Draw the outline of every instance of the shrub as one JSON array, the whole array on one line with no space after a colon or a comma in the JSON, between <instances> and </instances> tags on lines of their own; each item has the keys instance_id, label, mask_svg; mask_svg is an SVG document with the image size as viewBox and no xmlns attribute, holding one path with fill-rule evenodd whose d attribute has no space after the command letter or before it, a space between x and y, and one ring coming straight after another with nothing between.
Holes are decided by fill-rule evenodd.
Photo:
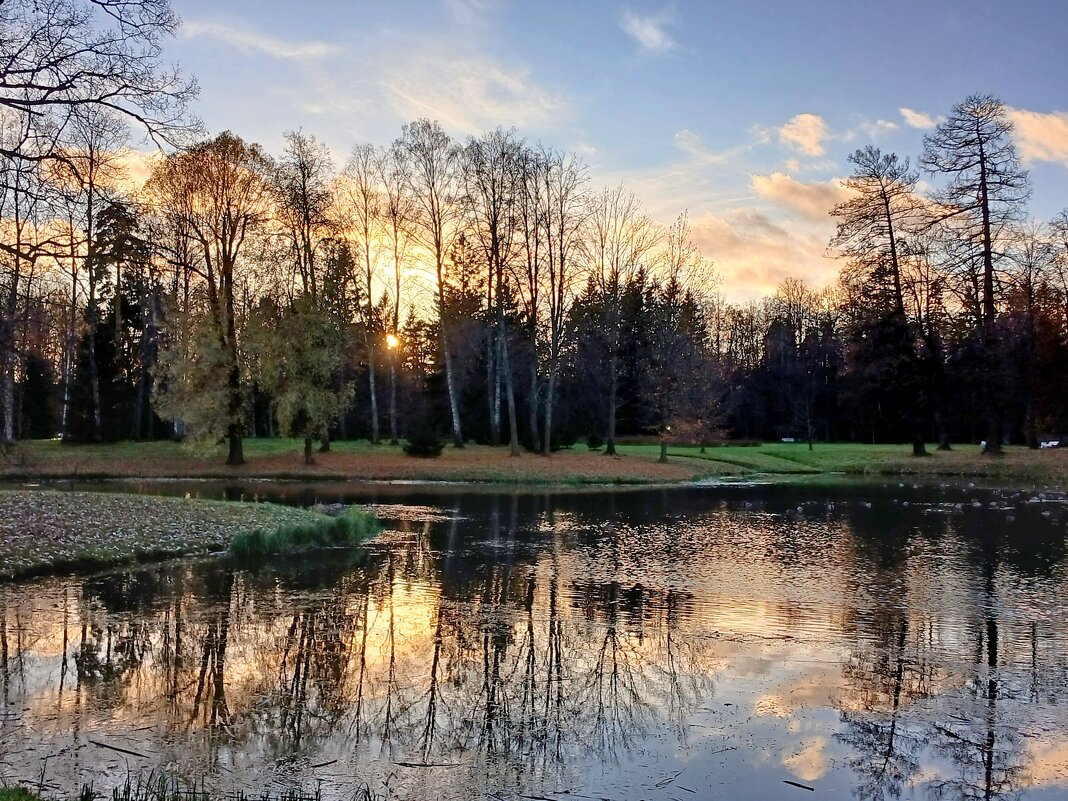
<instances>
[{"instance_id":1,"label":"shrub","mask_svg":"<svg viewBox=\"0 0 1068 801\"><path fill-rule=\"evenodd\" d=\"M253 559L276 554L291 553L321 548L352 547L359 545L366 539L379 531L379 523L373 515L361 509L351 508L338 517L328 517L324 515L322 520L310 523L292 524L269 530L259 529L235 536L229 546L231 556L243 559Z\"/></svg>"},{"instance_id":2,"label":"shrub","mask_svg":"<svg viewBox=\"0 0 1068 801\"><path fill-rule=\"evenodd\" d=\"M445 443L438 431L429 421L422 420L407 434L404 452L409 456L423 458L435 458L441 455Z\"/></svg>"},{"instance_id":3,"label":"shrub","mask_svg":"<svg viewBox=\"0 0 1068 801\"><path fill-rule=\"evenodd\" d=\"M590 451L600 450L604 445L604 439L598 433L592 433L588 435L586 443Z\"/></svg>"}]
</instances>

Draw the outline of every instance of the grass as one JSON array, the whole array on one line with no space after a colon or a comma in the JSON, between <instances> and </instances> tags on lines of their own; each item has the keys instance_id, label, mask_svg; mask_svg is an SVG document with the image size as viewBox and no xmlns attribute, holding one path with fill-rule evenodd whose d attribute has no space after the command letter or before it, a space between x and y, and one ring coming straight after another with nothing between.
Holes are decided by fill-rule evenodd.
<instances>
[{"instance_id":1,"label":"grass","mask_svg":"<svg viewBox=\"0 0 1068 801\"><path fill-rule=\"evenodd\" d=\"M261 528L238 534L230 541L229 552L233 557L241 559L254 559L276 554L295 553L314 549L357 546L380 530L377 518L362 509L350 508L339 516L320 521L286 524L279 527L265 529Z\"/></svg>"},{"instance_id":2,"label":"grass","mask_svg":"<svg viewBox=\"0 0 1068 801\"><path fill-rule=\"evenodd\" d=\"M670 446L668 464L658 464L659 444L619 445L619 458L608 458L581 445L546 458L528 452L517 458L509 457L507 449L473 445L458 450L448 445L440 457L429 461L405 456L400 446L372 445L365 440L332 443L331 453L315 454L316 465L303 465L302 441L293 439L246 439L245 444L246 465L227 468L222 449L202 454L173 443L163 442L73 446L49 440L20 443L6 461L0 455L0 479L191 478L329 480L421 480L516 485L554 485L558 486L672 484L702 478L759 475L788 480L810 476L911 476L932 479L957 477L981 478L1012 485L1024 483L1068 487L1068 448L1036 451L1010 446L1000 458L981 454L977 445L960 445L950 452L937 452L931 444L929 458L912 458L910 445L817 444L811 452L805 444L770 443L759 446L710 447L702 454L697 447Z\"/></svg>"},{"instance_id":3,"label":"grass","mask_svg":"<svg viewBox=\"0 0 1068 801\"><path fill-rule=\"evenodd\" d=\"M316 465L303 465L303 441L294 439L246 439L245 446L246 465L227 467L223 450L200 453L170 442L125 442L101 445L65 445L55 440L22 442L6 462L0 456L0 478L18 479L175 478L265 478L307 480L433 480L514 484L620 484L675 483L708 474L708 466L697 464L658 465L655 458L635 457L608 459L583 447L556 453L550 459L528 452L517 458L508 456L507 449L473 445L458 450L448 445L440 457L430 460L407 457L399 445L372 445L365 440L332 443L330 453L315 453Z\"/></svg>"},{"instance_id":4,"label":"grass","mask_svg":"<svg viewBox=\"0 0 1068 801\"><path fill-rule=\"evenodd\" d=\"M681 461L699 461L714 465L725 474L743 475L816 476L832 477L836 475L868 477L889 476L926 478L982 478L1005 483L1021 483L1068 486L1068 449L1033 450L1018 446L1007 446L1001 456L982 454L977 445L959 445L949 452L938 452L933 444L927 446L930 455L920 458L911 456L911 445L873 445L850 443L816 443L810 452L806 443L770 443L755 447L728 446L707 448L704 454L697 447L683 446L669 448L669 457ZM619 449L626 454L651 456L659 451L659 445L622 445Z\"/></svg>"},{"instance_id":5,"label":"grass","mask_svg":"<svg viewBox=\"0 0 1068 801\"><path fill-rule=\"evenodd\" d=\"M0 578L7 579L63 570L86 569L186 555L225 551L236 538L254 534L265 538L275 532L291 532L291 541L306 549L313 542L309 533L321 528L332 536L343 529L368 533L375 521L363 511L336 518L315 511L265 503L250 503L110 493L18 490L0 492Z\"/></svg>"},{"instance_id":6,"label":"grass","mask_svg":"<svg viewBox=\"0 0 1068 801\"><path fill-rule=\"evenodd\" d=\"M29 791L20 787L4 787L0 789L0 801L40 801L40 797Z\"/></svg>"}]
</instances>

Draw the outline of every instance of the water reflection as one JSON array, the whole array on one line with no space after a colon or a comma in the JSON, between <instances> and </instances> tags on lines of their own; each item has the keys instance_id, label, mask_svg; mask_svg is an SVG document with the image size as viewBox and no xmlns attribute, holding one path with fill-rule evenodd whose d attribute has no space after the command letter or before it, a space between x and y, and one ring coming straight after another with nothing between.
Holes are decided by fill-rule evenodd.
<instances>
[{"instance_id":1,"label":"water reflection","mask_svg":"<svg viewBox=\"0 0 1068 801\"><path fill-rule=\"evenodd\" d=\"M188 561L82 579L53 579L0 587L0 780L40 781L57 790L94 779L98 787L155 766L226 789L319 781L327 795L346 795L362 784L384 797L443 798L550 796L677 798L691 793L762 799L794 791L784 780L859 799L1068 797L1068 745L1063 708L1068 689L1063 506L975 491L868 489L867 494L789 489L682 490L578 495L450 495L412 490L255 487L258 493L295 491L305 501L374 502L389 526L381 541L361 554L329 554L244 571L224 561Z\"/></svg>"}]
</instances>

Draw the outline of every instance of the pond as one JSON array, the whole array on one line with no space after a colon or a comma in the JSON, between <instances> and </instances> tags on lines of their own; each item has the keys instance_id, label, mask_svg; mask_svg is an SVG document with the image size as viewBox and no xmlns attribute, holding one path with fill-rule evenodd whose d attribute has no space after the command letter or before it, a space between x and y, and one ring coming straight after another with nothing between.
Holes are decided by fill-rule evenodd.
<instances>
[{"instance_id":1,"label":"pond","mask_svg":"<svg viewBox=\"0 0 1068 801\"><path fill-rule=\"evenodd\" d=\"M62 793L92 781L99 790L157 769L225 791L320 787L325 798L343 798L365 787L374 798L452 799L923 798L1068 798L1068 507L1063 496L958 487L865 486L838 488L746 486L586 492L463 492L454 487L174 483L149 488L172 493L374 504L387 530L362 553L326 553L252 568L209 558L0 586L0 782L26 781Z\"/></svg>"}]
</instances>

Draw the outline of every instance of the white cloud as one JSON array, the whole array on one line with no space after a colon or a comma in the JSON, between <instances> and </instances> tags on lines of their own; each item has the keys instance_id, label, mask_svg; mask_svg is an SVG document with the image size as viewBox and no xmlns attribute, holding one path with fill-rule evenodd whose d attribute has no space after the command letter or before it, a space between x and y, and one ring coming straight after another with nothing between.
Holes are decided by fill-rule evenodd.
<instances>
[{"instance_id":1,"label":"white cloud","mask_svg":"<svg viewBox=\"0 0 1068 801\"><path fill-rule=\"evenodd\" d=\"M780 142L807 155L818 156L824 154L823 140L827 138L828 132L827 125L821 116L809 113L802 113L795 116L779 129L779 138Z\"/></svg>"},{"instance_id":2,"label":"white cloud","mask_svg":"<svg viewBox=\"0 0 1068 801\"><path fill-rule=\"evenodd\" d=\"M562 97L538 85L525 68L504 66L484 56L465 56L423 51L421 55L408 59L403 68L387 71L381 82L387 101L401 118L405 120L423 116L439 120L446 128L467 133L481 133L499 125L516 127L520 129L550 125L567 112L567 105Z\"/></svg>"},{"instance_id":3,"label":"white cloud","mask_svg":"<svg viewBox=\"0 0 1068 801\"><path fill-rule=\"evenodd\" d=\"M704 143L700 135L688 129L682 129L674 135L673 140L676 147L693 158L695 162L707 165L722 163L730 161L753 148L753 143L748 143L719 151L710 150Z\"/></svg>"},{"instance_id":4,"label":"white cloud","mask_svg":"<svg viewBox=\"0 0 1068 801\"><path fill-rule=\"evenodd\" d=\"M640 15L626 8L620 18L619 24L623 31L636 41L643 51L659 55L665 54L673 50L676 46L675 40L665 28L670 21L670 17L664 13L652 15Z\"/></svg>"},{"instance_id":5,"label":"white cloud","mask_svg":"<svg viewBox=\"0 0 1068 801\"><path fill-rule=\"evenodd\" d=\"M893 123L889 120L877 120L874 122L867 120L858 125L854 130L848 130L842 138L843 142L849 142L856 138L858 133L862 133L867 139L872 140L878 139L887 133L893 130L897 130L897 123Z\"/></svg>"},{"instance_id":6,"label":"white cloud","mask_svg":"<svg viewBox=\"0 0 1068 801\"><path fill-rule=\"evenodd\" d=\"M899 111L906 124L910 127L920 129L927 129L934 128L938 122L938 118L924 112L918 111L905 107L901 107Z\"/></svg>"},{"instance_id":7,"label":"white cloud","mask_svg":"<svg viewBox=\"0 0 1068 801\"><path fill-rule=\"evenodd\" d=\"M338 54L342 49L336 45L318 41L287 41L252 31L236 28L225 24L206 22L185 22L180 29L182 35L187 38L215 39L231 47L244 52L259 52L276 58L294 60L306 60L322 58Z\"/></svg>"},{"instance_id":8,"label":"white cloud","mask_svg":"<svg viewBox=\"0 0 1068 801\"><path fill-rule=\"evenodd\" d=\"M751 175L750 180L750 187L758 195L795 212L803 218L819 222L827 220L829 212L834 205L847 199L849 194L838 180L827 181L801 182L781 172L775 172L769 175Z\"/></svg>"},{"instance_id":9,"label":"white cloud","mask_svg":"<svg viewBox=\"0 0 1068 801\"><path fill-rule=\"evenodd\" d=\"M1027 162L1053 162L1068 167L1068 113L1064 112L1045 113L1018 109L1009 109L1009 115L1016 128L1016 140L1021 158Z\"/></svg>"},{"instance_id":10,"label":"white cloud","mask_svg":"<svg viewBox=\"0 0 1068 801\"><path fill-rule=\"evenodd\" d=\"M480 25L484 23L486 15L496 8L496 0L444 0L445 7L452 17L462 24L467 25Z\"/></svg>"}]
</instances>

